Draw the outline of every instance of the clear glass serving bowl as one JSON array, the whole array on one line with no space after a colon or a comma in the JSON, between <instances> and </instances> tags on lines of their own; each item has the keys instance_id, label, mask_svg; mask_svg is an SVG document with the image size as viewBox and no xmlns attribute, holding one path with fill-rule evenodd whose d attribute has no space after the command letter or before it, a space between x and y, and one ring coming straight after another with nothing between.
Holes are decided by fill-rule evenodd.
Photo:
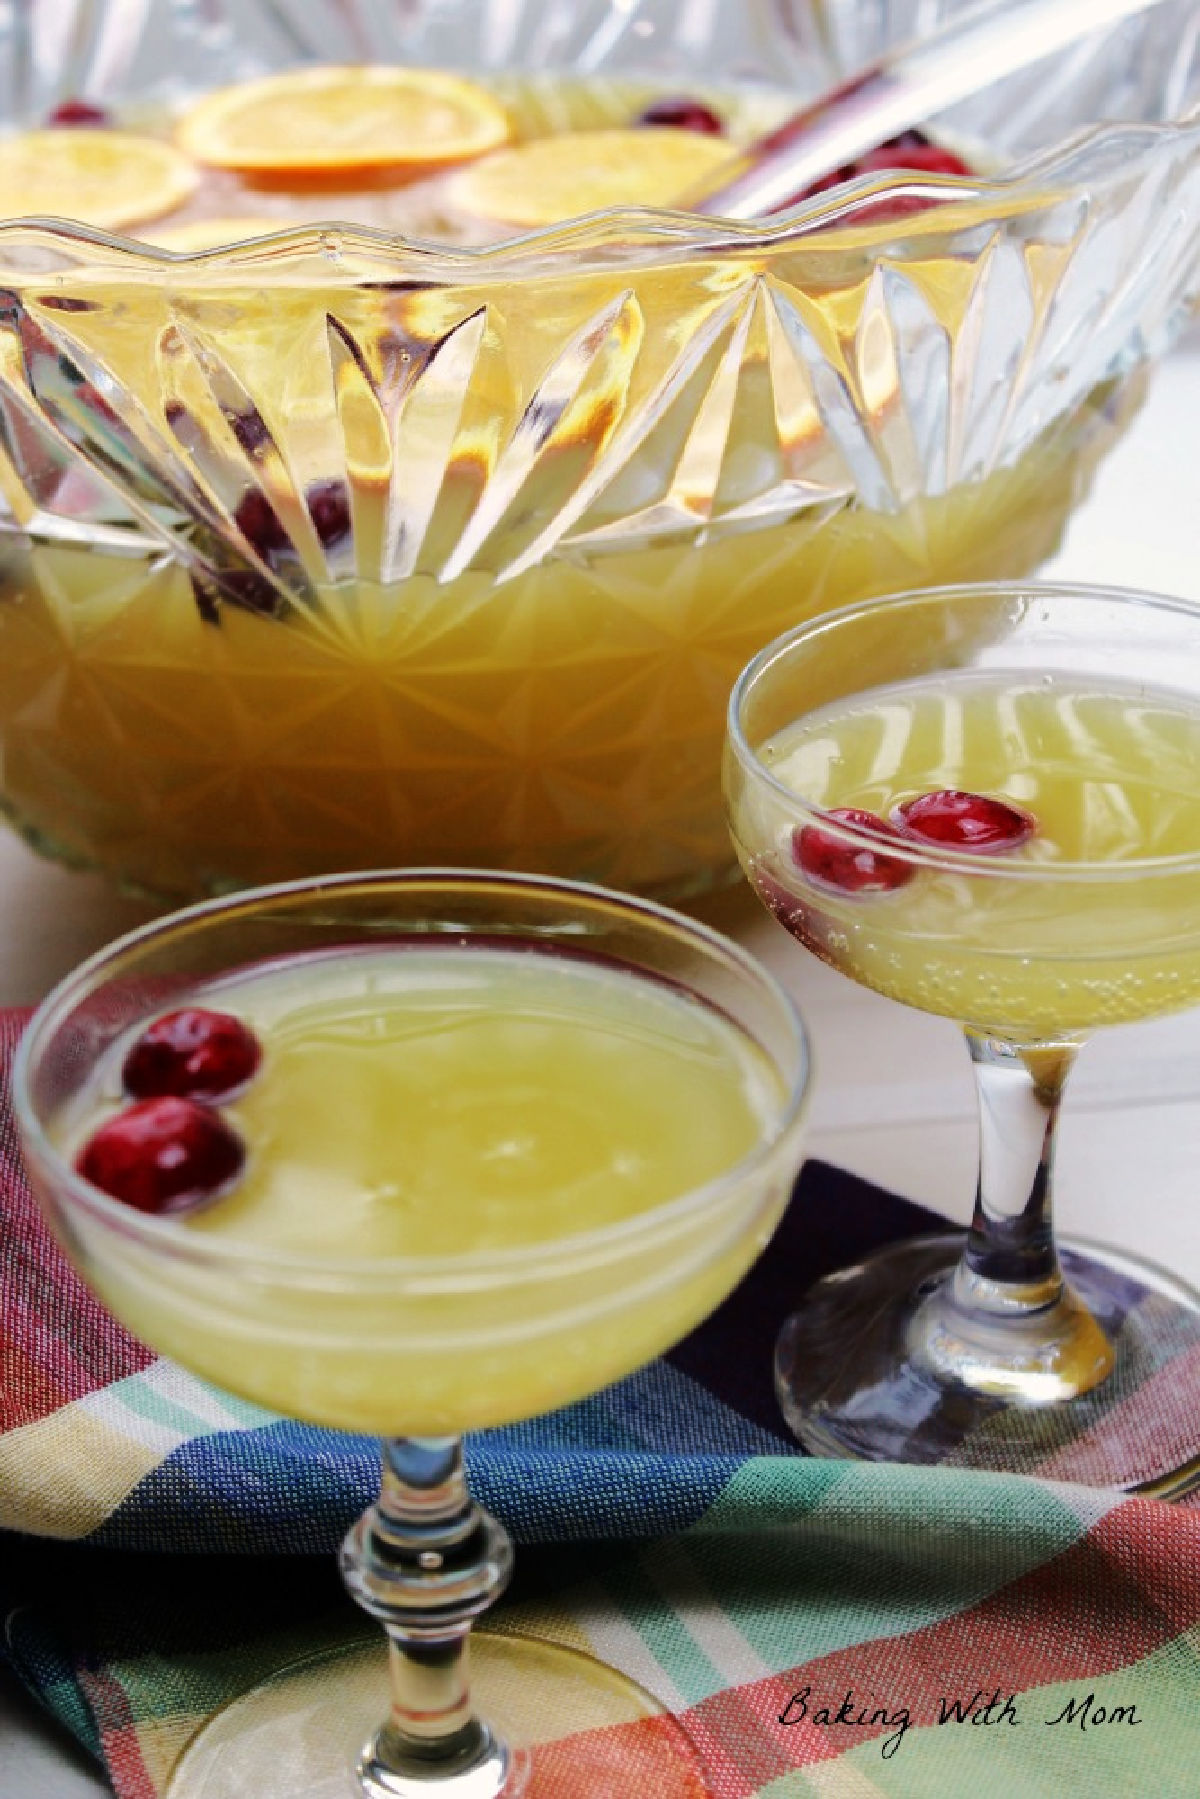
<instances>
[{"instance_id":1,"label":"clear glass serving bowl","mask_svg":"<svg viewBox=\"0 0 1200 1799\"><path fill-rule=\"evenodd\" d=\"M759 645L815 612L902 586L1026 575L1052 551L1097 462L1136 407L1145 371L1189 314L1200 289L1200 63L1194 5L1179 3L1095 38L933 122L1002 172L950 184L876 176L756 227L667 212L601 213L482 249L455 249L334 223L300 224L240 246L179 255L59 221L0 223L0 744L4 808L32 842L154 894L178 896L342 868L439 862L540 870L678 896L721 879L732 865L718 787L724 709L734 675ZM410 0L409 4L39 1L0 13L0 108L5 122L38 123L67 95L153 112L200 88L300 61L400 60L481 70L534 104L569 77L601 116L649 89L805 95L950 7L630 0ZM875 192L937 200L902 217L853 209Z\"/></svg>"}]
</instances>

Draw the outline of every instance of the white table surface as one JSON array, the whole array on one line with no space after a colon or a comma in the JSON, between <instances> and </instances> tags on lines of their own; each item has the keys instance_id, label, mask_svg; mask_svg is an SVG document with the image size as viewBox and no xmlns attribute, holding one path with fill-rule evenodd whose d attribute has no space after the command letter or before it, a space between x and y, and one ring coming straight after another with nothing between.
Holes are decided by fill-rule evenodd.
<instances>
[{"instance_id":1,"label":"white table surface","mask_svg":"<svg viewBox=\"0 0 1200 1799\"><path fill-rule=\"evenodd\" d=\"M954 1026L902 1009L843 980L801 952L743 893L727 895L709 914L756 949L799 996L814 1039L818 1072L811 1151L965 1221L973 1193L976 1136L970 1068ZM1200 1010L1168 1019L1112 1030L1089 1045L1072 1080L1059 1151L1059 1215L1062 1227L1140 1252L1200 1285L1200 1207L1196 1203L1196 1169L1200 1161ZM1146 408L1107 463L1048 575L1146 588L1200 600L1200 341L1195 333L1157 374ZM0 836L0 1004L32 1002L86 953L148 914L145 908L110 893L99 881L43 864L10 835ZM62 1732L42 1719L6 1676L0 1673L0 1799L94 1799L110 1790Z\"/></svg>"}]
</instances>

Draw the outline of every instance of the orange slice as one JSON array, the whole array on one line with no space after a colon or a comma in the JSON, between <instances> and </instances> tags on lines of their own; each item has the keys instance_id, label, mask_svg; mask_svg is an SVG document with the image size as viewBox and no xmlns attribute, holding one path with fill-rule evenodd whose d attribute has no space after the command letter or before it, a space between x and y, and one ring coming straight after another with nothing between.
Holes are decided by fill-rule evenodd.
<instances>
[{"instance_id":1,"label":"orange slice","mask_svg":"<svg viewBox=\"0 0 1200 1799\"><path fill-rule=\"evenodd\" d=\"M484 154L507 142L512 132L507 112L484 88L465 78L435 70L381 66L296 69L212 92L186 113L175 131L178 147L201 163L235 172L260 185L342 187L409 180Z\"/></svg>"},{"instance_id":2,"label":"orange slice","mask_svg":"<svg viewBox=\"0 0 1200 1799\"><path fill-rule=\"evenodd\" d=\"M452 202L466 213L518 227L536 227L615 206L669 207L733 154L728 141L673 127L602 130L538 139L494 153L455 176L449 190Z\"/></svg>"},{"instance_id":3,"label":"orange slice","mask_svg":"<svg viewBox=\"0 0 1200 1799\"><path fill-rule=\"evenodd\" d=\"M178 252L198 252L235 244L290 228L296 221L278 217L222 217L190 220L171 226L137 232L138 237L152 245Z\"/></svg>"},{"instance_id":4,"label":"orange slice","mask_svg":"<svg viewBox=\"0 0 1200 1799\"><path fill-rule=\"evenodd\" d=\"M145 136L102 129L40 129L0 140L0 208L6 216L65 218L116 232L174 210L190 196L199 179L191 162L169 143Z\"/></svg>"}]
</instances>

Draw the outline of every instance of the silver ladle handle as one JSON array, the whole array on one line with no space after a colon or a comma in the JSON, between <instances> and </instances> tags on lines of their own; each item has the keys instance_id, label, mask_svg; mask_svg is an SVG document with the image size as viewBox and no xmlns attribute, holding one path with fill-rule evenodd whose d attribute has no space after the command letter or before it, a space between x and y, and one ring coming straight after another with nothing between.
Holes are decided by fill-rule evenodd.
<instances>
[{"instance_id":1,"label":"silver ladle handle","mask_svg":"<svg viewBox=\"0 0 1200 1799\"><path fill-rule=\"evenodd\" d=\"M865 152L995 82L1071 45L1076 40L1161 5L1164 0L990 0L955 16L931 37L897 48L721 166L703 188L691 190L679 203L683 209L738 220L756 219L781 208L816 183Z\"/></svg>"}]
</instances>

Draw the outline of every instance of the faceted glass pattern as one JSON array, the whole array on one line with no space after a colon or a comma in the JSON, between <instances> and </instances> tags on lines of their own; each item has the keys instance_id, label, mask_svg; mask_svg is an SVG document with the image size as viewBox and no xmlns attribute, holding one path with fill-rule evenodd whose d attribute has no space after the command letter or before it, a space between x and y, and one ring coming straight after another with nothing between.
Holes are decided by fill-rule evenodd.
<instances>
[{"instance_id":1,"label":"faceted glass pattern","mask_svg":"<svg viewBox=\"0 0 1200 1799\"><path fill-rule=\"evenodd\" d=\"M1025 78L1025 104L986 97L952 123L1024 162L920 212L857 214L826 196L763 228L658 212L599 215L479 252L408 244L362 228L300 226L248 246L183 258L69 225L0 224L0 721L4 806L33 842L170 897L338 868L439 863L537 869L678 895L718 879L731 864L718 787L724 709L734 675L760 644L813 612L891 588L1029 573L1052 549L1095 464L1138 402L1142 373L1187 317L1200 287L1200 63L1187 8L1171 6ZM620 74L636 66L675 88L721 75L816 86L846 59L876 48L879 20L910 26L905 7L469 3L249 5L145 3L15 9L0 16L0 90L15 118L41 118L63 93L171 98L171 68L201 84L315 55L452 62ZM1178 14L1172 55L1162 55L1164 20ZM892 197L904 183L884 176L865 187Z\"/></svg>"}]
</instances>

